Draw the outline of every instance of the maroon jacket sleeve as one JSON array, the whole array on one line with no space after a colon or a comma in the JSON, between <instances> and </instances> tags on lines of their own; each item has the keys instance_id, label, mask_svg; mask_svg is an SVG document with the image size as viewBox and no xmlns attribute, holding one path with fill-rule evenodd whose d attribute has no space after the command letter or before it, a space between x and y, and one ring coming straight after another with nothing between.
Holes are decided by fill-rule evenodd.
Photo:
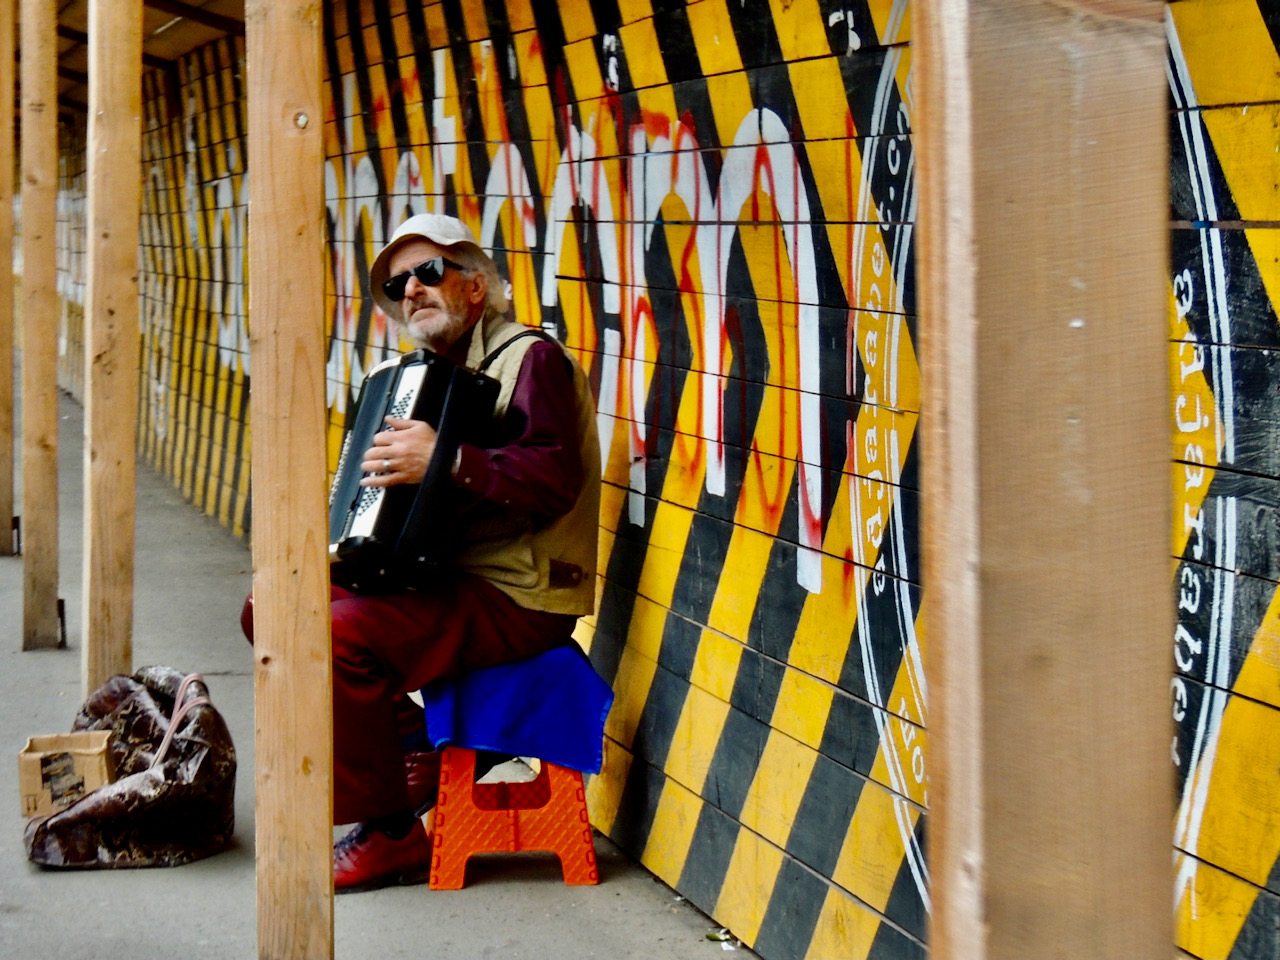
<instances>
[{"instance_id":1,"label":"maroon jacket sleeve","mask_svg":"<svg viewBox=\"0 0 1280 960\"><path fill-rule=\"evenodd\" d=\"M566 513L573 505L583 484L582 469L575 427L578 419L572 369L559 345L543 341L533 344L523 359L508 411L508 422L516 435L508 443L491 448L462 444L453 482L485 499L551 518Z\"/></svg>"}]
</instances>

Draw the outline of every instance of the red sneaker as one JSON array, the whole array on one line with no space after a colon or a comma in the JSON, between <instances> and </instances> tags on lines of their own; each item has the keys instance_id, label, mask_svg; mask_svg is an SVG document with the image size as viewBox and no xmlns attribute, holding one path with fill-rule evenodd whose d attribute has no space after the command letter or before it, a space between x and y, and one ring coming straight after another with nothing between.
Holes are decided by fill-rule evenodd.
<instances>
[{"instance_id":1,"label":"red sneaker","mask_svg":"<svg viewBox=\"0 0 1280 960\"><path fill-rule=\"evenodd\" d=\"M334 884L336 893L368 891L395 884L410 885L426 882L429 877L431 858L431 844L421 821L416 818L409 834L401 840L394 840L377 830L366 830L362 823L334 845Z\"/></svg>"}]
</instances>

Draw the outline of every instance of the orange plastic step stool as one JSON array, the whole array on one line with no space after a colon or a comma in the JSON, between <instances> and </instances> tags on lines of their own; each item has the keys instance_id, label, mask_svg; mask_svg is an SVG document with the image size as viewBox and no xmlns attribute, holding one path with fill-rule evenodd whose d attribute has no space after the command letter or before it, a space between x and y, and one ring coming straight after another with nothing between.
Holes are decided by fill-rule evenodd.
<instances>
[{"instance_id":1,"label":"orange plastic step stool","mask_svg":"<svg viewBox=\"0 0 1280 960\"><path fill-rule=\"evenodd\" d=\"M467 860L474 854L493 852L544 851L556 853L561 863L566 885L593 885L599 882L592 832L588 819L582 773L543 760L538 776L530 782L475 784L475 750L448 745L442 750L438 797L434 818L433 852L429 880L430 890L455 890L464 887Z\"/></svg>"}]
</instances>

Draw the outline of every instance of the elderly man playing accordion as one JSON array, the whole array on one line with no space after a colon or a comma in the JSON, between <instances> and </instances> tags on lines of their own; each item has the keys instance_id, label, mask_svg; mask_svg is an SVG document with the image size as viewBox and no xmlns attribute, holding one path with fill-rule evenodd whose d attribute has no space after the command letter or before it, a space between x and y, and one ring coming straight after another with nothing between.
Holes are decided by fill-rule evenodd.
<instances>
[{"instance_id":1,"label":"elderly man playing accordion","mask_svg":"<svg viewBox=\"0 0 1280 960\"><path fill-rule=\"evenodd\" d=\"M478 445L462 442L451 460L451 484L467 498L456 519L450 562L410 576L402 589L354 591L334 586L332 604L335 823L358 824L334 849L335 888L340 892L426 880L432 851L419 814L434 801L439 758L422 742L422 712L406 695L435 680L533 656L568 641L578 617L593 611L600 488L600 460L592 394L584 372L561 344L508 318L505 284L467 226L453 217L425 214L406 219L378 254L369 273L373 295L387 316L397 321L404 339L473 371L481 369L500 384L491 435ZM437 433L427 422L388 416L360 464L364 488L421 483L436 449Z\"/></svg>"}]
</instances>

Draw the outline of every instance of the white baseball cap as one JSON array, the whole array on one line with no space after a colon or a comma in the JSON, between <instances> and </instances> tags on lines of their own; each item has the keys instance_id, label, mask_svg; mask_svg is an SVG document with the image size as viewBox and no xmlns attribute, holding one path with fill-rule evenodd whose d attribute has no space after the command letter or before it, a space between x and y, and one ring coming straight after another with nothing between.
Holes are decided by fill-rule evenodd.
<instances>
[{"instance_id":1,"label":"white baseball cap","mask_svg":"<svg viewBox=\"0 0 1280 960\"><path fill-rule=\"evenodd\" d=\"M383 285L389 278L389 263L394 252L405 243L415 239L425 239L442 248L451 249L467 248L484 260L492 261L480 246L471 230L463 222L452 216L433 214L417 214L407 219L395 230L390 239L377 254L370 270L370 288L375 301L388 316L394 318L399 316L399 306L384 295Z\"/></svg>"}]
</instances>

